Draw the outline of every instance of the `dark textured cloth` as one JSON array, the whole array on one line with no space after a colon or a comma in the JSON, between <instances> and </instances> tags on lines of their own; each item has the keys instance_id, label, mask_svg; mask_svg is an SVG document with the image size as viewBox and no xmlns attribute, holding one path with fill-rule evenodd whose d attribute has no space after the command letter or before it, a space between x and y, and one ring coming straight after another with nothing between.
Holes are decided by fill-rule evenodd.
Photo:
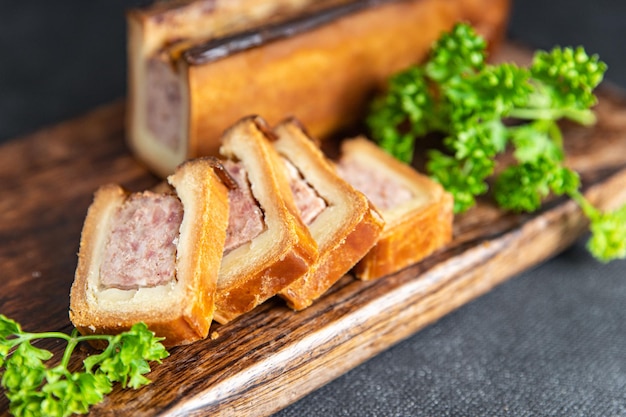
<instances>
[{"instance_id":1,"label":"dark textured cloth","mask_svg":"<svg viewBox=\"0 0 626 417\"><path fill-rule=\"evenodd\" d=\"M582 241L561 255L512 279L486 295L454 312L405 341L393 347L277 414L282 417L325 416L626 416L626 261L600 265L588 255ZM106 0L72 1L68 0L15 2L0 0L0 50L3 54L0 69L0 140L32 132L46 125L80 114L125 94L125 25L122 11L133 3ZM517 0L511 20L510 37L534 47L584 44L588 51L598 53L609 64L608 79L626 87L626 56L623 45L626 34L626 2L615 0L561 1Z\"/></svg>"},{"instance_id":2,"label":"dark textured cloth","mask_svg":"<svg viewBox=\"0 0 626 417\"><path fill-rule=\"evenodd\" d=\"M319 416L620 416L626 415L626 282L624 261L603 265L590 258L583 244L578 244L560 256L507 282L486 295L460 309L277 414L282 417Z\"/></svg>"}]
</instances>

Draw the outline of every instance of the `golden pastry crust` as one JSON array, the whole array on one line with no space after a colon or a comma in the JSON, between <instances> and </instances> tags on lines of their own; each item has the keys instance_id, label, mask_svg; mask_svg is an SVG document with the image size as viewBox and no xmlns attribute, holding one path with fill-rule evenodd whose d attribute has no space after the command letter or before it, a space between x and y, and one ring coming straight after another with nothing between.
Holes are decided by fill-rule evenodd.
<instances>
[{"instance_id":1,"label":"golden pastry crust","mask_svg":"<svg viewBox=\"0 0 626 417\"><path fill-rule=\"evenodd\" d=\"M355 268L356 276L363 280L369 280L391 274L417 262L446 245L452 238L453 210L453 198L439 184L392 157L370 141L361 137L343 142L341 160L345 162L353 160L370 169L389 174L411 193L413 197L397 206L379 210L386 222L384 229L377 243Z\"/></svg>"},{"instance_id":2,"label":"golden pastry crust","mask_svg":"<svg viewBox=\"0 0 626 417\"><path fill-rule=\"evenodd\" d=\"M146 102L151 88L146 85L149 61L167 48L175 55L180 55L185 48L193 44L251 29L260 25L290 18L306 12L336 4L348 2L348 0L176 0L172 1L158 1L146 7L130 9L127 13L128 107L127 116L128 142L133 151L162 177L169 175L177 165L188 159L199 155L183 143L176 151L169 149L153 138L153 134L147 126ZM185 90L187 81L182 74L177 88ZM211 140L218 146L221 129ZM188 101L189 93L182 91L183 100ZM183 125L180 132L182 138L187 130ZM226 128L229 124L223 124L222 129Z\"/></svg>"},{"instance_id":3,"label":"golden pastry crust","mask_svg":"<svg viewBox=\"0 0 626 417\"><path fill-rule=\"evenodd\" d=\"M212 163L204 158L182 164L168 180L183 205L183 217L177 242L176 280L168 284L151 288L141 288L133 290L103 289L99 287L99 269L102 262L102 250L110 229L110 221L116 209L121 206L130 193L117 185L111 184L103 186L96 192L83 226L77 267L70 298L70 320L82 334L113 334L128 330L133 324L142 321L159 336L165 337L164 344L168 346L185 344L207 337L214 309L214 297L228 218L227 189L214 172Z\"/></svg>"},{"instance_id":4,"label":"golden pastry crust","mask_svg":"<svg viewBox=\"0 0 626 417\"><path fill-rule=\"evenodd\" d=\"M247 172L253 195L264 214L265 230L249 242L224 255L220 269L217 290L215 320L223 324L252 309L276 294L296 279L303 275L317 259L317 246L308 229L300 219L291 192L286 174L281 167L282 162L270 142L272 133L260 117L248 117L241 120L225 132L220 151L224 157L241 163Z\"/></svg>"},{"instance_id":5,"label":"golden pastry crust","mask_svg":"<svg viewBox=\"0 0 626 417\"><path fill-rule=\"evenodd\" d=\"M310 139L297 122L291 120L282 123L274 129L278 138L273 144L278 153L297 168L304 179L326 203L326 208L307 226L318 245L319 256L317 261L304 276L300 277L280 292L280 296L287 301L289 307L298 310L308 307L356 264L371 248L376 242L383 228L384 222L381 216L365 196L339 177L331 164L314 142Z\"/></svg>"},{"instance_id":6,"label":"golden pastry crust","mask_svg":"<svg viewBox=\"0 0 626 417\"><path fill-rule=\"evenodd\" d=\"M344 16L302 33L275 40L210 62L200 63L190 60L187 52L199 46L176 45L164 53L163 61L172 68L173 88L177 89L181 102L172 110L180 118L179 135L180 145L173 151L164 146L156 135L146 128L146 90L151 88L146 82L146 61L155 55L146 53L153 49L144 45L141 36L130 36L131 64L129 119L129 143L140 159L159 175L166 175L182 160L203 155L215 155L219 147L219 139L224 129L247 114L261 114L272 125L289 116L297 117L316 138L324 139L341 128L352 125L362 117L371 94L392 74L422 60L426 55L433 41L459 21L468 21L476 25L479 32L485 35L493 47L502 37L509 9L509 0L406 0L384 2ZM303 4L293 8L290 16L312 10ZM325 2L343 7L344 1ZM170 33L177 33L173 26Z\"/></svg>"}]
</instances>

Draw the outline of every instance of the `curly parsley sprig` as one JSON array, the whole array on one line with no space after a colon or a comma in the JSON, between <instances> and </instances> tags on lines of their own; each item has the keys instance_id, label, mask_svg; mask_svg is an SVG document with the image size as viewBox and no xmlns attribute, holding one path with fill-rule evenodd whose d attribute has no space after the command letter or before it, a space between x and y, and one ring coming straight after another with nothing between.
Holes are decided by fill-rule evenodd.
<instances>
[{"instance_id":1,"label":"curly parsley sprig","mask_svg":"<svg viewBox=\"0 0 626 417\"><path fill-rule=\"evenodd\" d=\"M495 200L501 207L515 211L533 211L539 208L543 199L550 194L567 195L576 201L590 220L592 236L588 246L595 257L603 261L626 257L626 208L605 214L592 207L579 191L580 181L577 173L564 166L563 137L557 121L567 119L585 125L592 125L597 120L591 108L597 101L594 90L603 78L607 66L595 55L589 56L583 48L555 48L551 51L537 51L529 68L509 63L493 65L487 63L486 43L468 24L459 24L434 43L428 60L424 65L412 67L390 78L386 93L374 100L367 122L373 137L381 147L404 162L412 161L416 138L431 132L442 133L444 150L429 150L426 168L430 175L454 195L455 212L463 212L475 204L475 197L488 192L487 179L493 175L496 156L512 147L517 164L508 167L496 178L493 189ZM523 124L512 124L505 121L519 119Z\"/></svg>"},{"instance_id":2,"label":"curly parsley sprig","mask_svg":"<svg viewBox=\"0 0 626 417\"><path fill-rule=\"evenodd\" d=\"M1 385L6 389L6 395L10 402L10 412L16 416L67 416L87 413L90 406L101 402L106 394L110 393L115 382L119 382L123 388L130 387L135 389L150 382L144 375L150 371L149 361L159 362L169 354L161 343L162 338L157 337L142 323L135 324L129 331L116 335L89 335L81 336L75 329L70 336L61 332L27 333L23 331L18 323L0 314L0 363ZM70 358L76 346L81 342L95 340L108 342L107 348L101 353L89 356L83 362L84 370L72 372L69 368ZM48 368L45 363L53 356L50 351L33 346L31 341L50 338L61 339L67 343L62 359L58 365Z\"/></svg>"}]
</instances>

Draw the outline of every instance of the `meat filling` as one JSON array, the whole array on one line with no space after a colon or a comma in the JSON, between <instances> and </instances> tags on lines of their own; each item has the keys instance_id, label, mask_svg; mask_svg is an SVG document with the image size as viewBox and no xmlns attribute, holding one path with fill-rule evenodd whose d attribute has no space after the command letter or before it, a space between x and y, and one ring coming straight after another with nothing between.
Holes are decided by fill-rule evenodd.
<instances>
[{"instance_id":1,"label":"meat filling","mask_svg":"<svg viewBox=\"0 0 626 417\"><path fill-rule=\"evenodd\" d=\"M153 287L166 284L176 279L176 256L179 231L183 216L183 205L175 196L158 194L147 191L131 195L123 205L119 207L114 215L109 236L105 246L102 263L100 267L100 284L103 289L114 288L125 290Z\"/></svg>"},{"instance_id":2,"label":"meat filling","mask_svg":"<svg viewBox=\"0 0 626 417\"><path fill-rule=\"evenodd\" d=\"M378 208L384 210L391 209L399 205L412 199L414 196L411 191L385 172L374 170L359 161L341 159L336 167L339 175L356 189L363 193Z\"/></svg>"},{"instance_id":3,"label":"meat filling","mask_svg":"<svg viewBox=\"0 0 626 417\"><path fill-rule=\"evenodd\" d=\"M165 61L157 57L149 60L147 64L146 97L146 119L147 127L159 142L173 151L177 151L181 145L180 129L182 117L181 112L182 99L177 77L169 64Z\"/></svg>"},{"instance_id":4,"label":"meat filling","mask_svg":"<svg viewBox=\"0 0 626 417\"><path fill-rule=\"evenodd\" d=\"M290 186L294 199L302 220L306 225L310 225L325 208L327 205L324 199L319 196L314 188L308 184L296 167L291 162L286 159L283 159L288 173Z\"/></svg>"},{"instance_id":5,"label":"meat filling","mask_svg":"<svg viewBox=\"0 0 626 417\"><path fill-rule=\"evenodd\" d=\"M242 164L228 160L223 163L224 167L236 182L238 187L229 191L229 220L226 235L226 240L224 250L225 254L233 250L250 241L260 234L265 228L264 217L263 213L252 193L247 173Z\"/></svg>"}]
</instances>

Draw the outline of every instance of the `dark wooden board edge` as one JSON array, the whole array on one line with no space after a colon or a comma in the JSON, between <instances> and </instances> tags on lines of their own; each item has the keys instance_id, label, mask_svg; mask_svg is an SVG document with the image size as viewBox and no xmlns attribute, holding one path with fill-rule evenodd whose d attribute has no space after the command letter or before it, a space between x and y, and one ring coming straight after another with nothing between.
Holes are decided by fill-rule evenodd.
<instances>
[{"instance_id":1,"label":"dark wooden board edge","mask_svg":"<svg viewBox=\"0 0 626 417\"><path fill-rule=\"evenodd\" d=\"M91 411L90 415L270 415L302 397L509 278L561 251L585 233L587 223L574 203L561 198L547 204L540 212L530 215L508 215L485 203L455 220L455 241L446 249L394 275L372 282L361 282L347 276L310 308L296 314L274 299L226 326L213 325L217 338L174 349L172 355L150 373L154 383L137 391L116 390ZM123 104L118 103L3 146L0 152L0 180L6 188L0 201L0 264L5 269L7 285L0 297L0 311L20 321L29 330L70 330L67 307L80 228L93 191L104 182L118 182L136 190L149 187L158 181L130 156L123 142ZM620 95L604 90L598 107L599 123L592 130L566 125L569 163L582 172L587 195L601 207L614 207L626 201L626 104ZM6 397L0 397L0 414L7 415ZM59 355L63 346L54 344L48 348ZM516 48L508 52L524 57Z\"/></svg>"}]
</instances>

